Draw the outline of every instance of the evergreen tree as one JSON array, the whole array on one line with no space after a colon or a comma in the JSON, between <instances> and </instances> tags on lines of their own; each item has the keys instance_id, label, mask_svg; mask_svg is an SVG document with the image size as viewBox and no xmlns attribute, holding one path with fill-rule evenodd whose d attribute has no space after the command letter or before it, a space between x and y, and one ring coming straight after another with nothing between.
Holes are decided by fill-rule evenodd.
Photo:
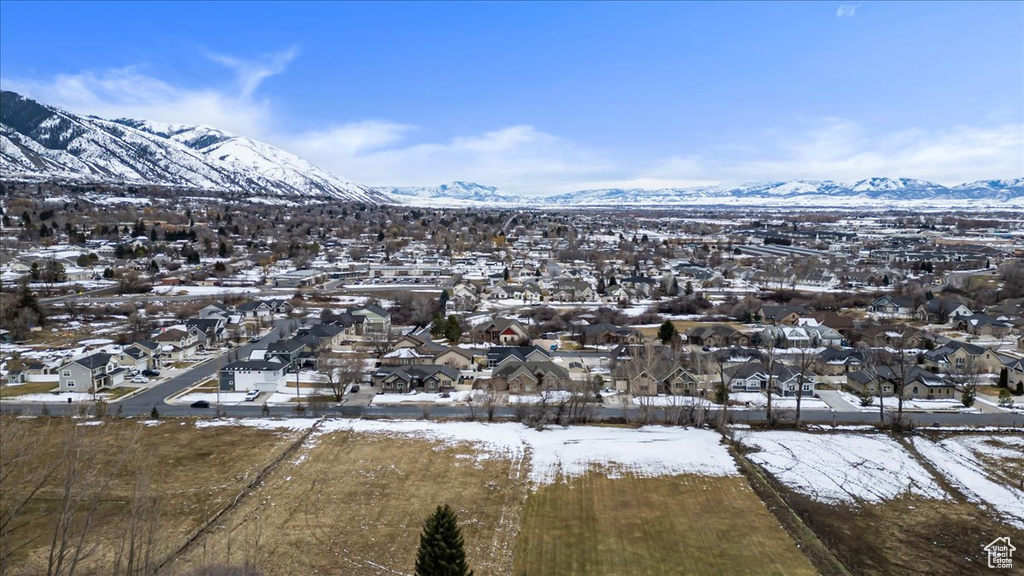
<instances>
[{"instance_id":1,"label":"evergreen tree","mask_svg":"<svg viewBox=\"0 0 1024 576\"><path fill-rule=\"evenodd\" d=\"M450 315L447 320L444 335L447 340L451 343L456 343L461 339L462 331L461 325L460 325L456 316Z\"/></svg>"},{"instance_id":2,"label":"evergreen tree","mask_svg":"<svg viewBox=\"0 0 1024 576\"><path fill-rule=\"evenodd\" d=\"M685 285L685 295L689 296L693 294L694 291L693 286L691 281L687 281Z\"/></svg>"},{"instance_id":3,"label":"evergreen tree","mask_svg":"<svg viewBox=\"0 0 1024 576\"><path fill-rule=\"evenodd\" d=\"M1004 366L1000 371L999 377L997 385L1000 388L1008 388L1008 369Z\"/></svg>"},{"instance_id":4,"label":"evergreen tree","mask_svg":"<svg viewBox=\"0 0 1024 576\"><path fill-rule=\"evenodd\" d=\"M442 314L439 311L434 317L431 324L430 333L433 338L440 338L445 335L447 326L446 322Z\"/></svg>"},{"instance_id":5,"label":"evergreen tree","mask_svg":"<svg viewBox=\"0 0 1024 576\"><path fill-rule=\"evenodd\" d=\"M662 344L668 344L678 335L678 331L674 325L670 320L666 320L660 327L658 331L658 337Z\"/></svg>"},{"instance_id":6,"label":"evergreen tree","mask_svg":"<svg viewBox=\"0 0 1024 576\"><path fill-rule=\"evenodd\" d=\"M447 504L440 507L425 521L415 564L415 576L472 576L473 572L469 568L465 558L464 541L454 512Z\"/></svg>"}]
</instances>

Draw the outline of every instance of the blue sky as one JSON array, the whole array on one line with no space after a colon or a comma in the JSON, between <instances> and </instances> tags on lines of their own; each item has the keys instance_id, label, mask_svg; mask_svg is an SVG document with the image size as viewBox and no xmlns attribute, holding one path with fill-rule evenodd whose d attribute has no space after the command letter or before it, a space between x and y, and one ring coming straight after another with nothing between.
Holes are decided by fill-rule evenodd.
<instances>
[{"instance_id":1,"label":"blue sky","mask_svg":"<svg viewBox=\"0 0 1024 576\"><path fill-rule=\"evenodd\" d=\"M434 185L461 178L526 193L561 192L583 188L621 186L651 187L790 178L849 180L874 176L914 177L952 184L970 180L1024 177L1024 3L548 3L126 3L0 3L0 84L76 112L211 125L276 144L340 175L374 185Z\"/></svg>"}]
</instances>

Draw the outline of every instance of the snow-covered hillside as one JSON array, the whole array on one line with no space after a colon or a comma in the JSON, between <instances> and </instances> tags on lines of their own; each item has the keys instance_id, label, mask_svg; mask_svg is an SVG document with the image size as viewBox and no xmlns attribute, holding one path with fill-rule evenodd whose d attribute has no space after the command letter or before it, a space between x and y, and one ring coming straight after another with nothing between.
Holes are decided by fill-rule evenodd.
<instances>
[{"instance_id":1,"label":"snow-covered hillside","mask_svg":"<svg viewBox=\"0 0 1024 576\"><path fill-rule=\"evenodd\" d=\"M5 91L0 94L0 169L7 178L32 177L59 178L111 184L130 183L153 184L238 192L254 196L281 196L312 199L325 198L370 202L387 202L386 198L371 188L339 178L310 164L294 155L267 144L204 126L173 125L126 119L113 121L78 115Z\"/></svg>"},{"instance_id":2,"label":"snow-covered hillside","mask_svg":"<svg viewBox=\"0 0 1024 576\"><path fill-rule=\"evenodd\" d=\"M931 208L1014 207L1024 206L1024 179L973 182L950 187L927 181L903 178L872 178L855 182L817 181L803 180L759 182L735 185L723 185L688 188L642 189L614 189L586 190L535 199L537 204L555 206L581 206L604 207L633 206L640 207L733 205L737 206L866 208L909 207Z\"/></svg>"},{"instance_id":3,"label":"snow-covered hillside","mask_svg":"<svg viewBox=\"0 0 1024 576\"><path fill-rule=\"evenodd\" d=\"M501 191L496 187L461 181L454 182L431 187L409 187L379 188L378 190L392 197L397 203L424 206L463 206L470 205L474 206L495 205L522 205L530 199Z\"/></svg>"}]
</instances>

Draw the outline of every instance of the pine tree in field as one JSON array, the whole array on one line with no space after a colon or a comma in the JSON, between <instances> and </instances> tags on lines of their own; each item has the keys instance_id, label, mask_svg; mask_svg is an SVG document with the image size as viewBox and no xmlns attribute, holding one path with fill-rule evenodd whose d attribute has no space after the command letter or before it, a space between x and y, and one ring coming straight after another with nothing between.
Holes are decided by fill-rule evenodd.
<instances>
[{"instance_id":1,"label":"pine tree in field","mask_svg":"<svg viewBox=\"0 0 1024 576\"><path fill-rule=\"evenodd\" d=\"M454 511L447 504L440 507L425 521L415 565L415 576L472 576L473 572L469 568L465 559L464 544Z\"/></svg>"},{"instance_id":2,"label":"pine tree in field","mask_svg":"<svg viewBox=\"0 0 1024 576\"><path fill-rule=\"evenodd\" d=\"M674 325L670 320L666 320L659 328L658 335L659 340L664 344L668 344L678 335L678 331Z\"/></svg>"}]
</instances>

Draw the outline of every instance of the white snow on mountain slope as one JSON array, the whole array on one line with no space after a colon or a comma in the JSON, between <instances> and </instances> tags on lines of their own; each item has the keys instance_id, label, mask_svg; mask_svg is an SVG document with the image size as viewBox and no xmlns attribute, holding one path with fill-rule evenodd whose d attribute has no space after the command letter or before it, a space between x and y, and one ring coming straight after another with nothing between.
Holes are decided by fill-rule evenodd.
<instances>
[{"instance_id":1,"label":"white snow on mountain slope","mask_svg":"<svg viewBox=\"0 0 1024 576\"><path fill-rule=\"evenodd\" d=\"M529 201L529 198L514 195L500 190L496 187L483 185L471 182L456 181L438 186L377 188L400 203L427 206L451 205L453 201L465 205L521 205Z\"/></svg>"},{"instance_id":2,"label":"white snow on mountain slope","mask_svg":"<svg viewBox=\"0 0 1024 576\"><path fill-rule=\"evenodd\" d=\"M152 184L237 192L252 196L279 196L312 199L332 198L376 203L387 202L387 198L367 186L342 179L316 167L296 156L267 144L204 126L193 126L124 119L113 121L78 115L33 101L11 92L3 92L0 116L0 167L5 177L59 178L113 184L129 183Z\"/></svg>"}]
</instances>

